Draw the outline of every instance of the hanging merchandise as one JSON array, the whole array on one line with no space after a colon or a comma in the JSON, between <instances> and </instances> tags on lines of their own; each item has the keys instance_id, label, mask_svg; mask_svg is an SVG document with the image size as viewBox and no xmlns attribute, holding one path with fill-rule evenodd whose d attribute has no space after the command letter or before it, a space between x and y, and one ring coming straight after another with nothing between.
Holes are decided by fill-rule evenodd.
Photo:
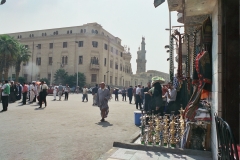
<instances>
[{"instance_id":1,"label":"hanging merchandise","mask_svg":"<svg viewBox=\"0 0 240 160\"><path fill-rule=\"evenodd\" d=\"M207 44L211 44L212 42L212 24L209 16L206 21L203 23L202 30L202 43L206 45Z\"/></svg>"}]
</instances>

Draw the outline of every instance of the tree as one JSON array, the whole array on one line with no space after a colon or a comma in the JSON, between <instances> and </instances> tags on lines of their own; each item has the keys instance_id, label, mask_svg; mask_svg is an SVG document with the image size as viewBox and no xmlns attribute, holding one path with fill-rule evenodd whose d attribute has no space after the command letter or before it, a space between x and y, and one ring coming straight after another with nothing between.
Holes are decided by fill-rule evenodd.
<instances>
[{"instance_id":1,"label":"tree","mask_svg":"<svg viewBox=\"0 0 240 160\"><path fill-rule=\"evenodd\" d=\"M16 79L15 81L18 81L19 74L21 69L21 63L24 62L28 62L30 57L29 53L30 53L29 49L24 46L25 45L19 44L19 54L18 52L17 57L15 65Z\"/></svg>"},{"instance_id":2,"label":"tree","mask_svg":"<svg viewBox=\"0 0 240 160\"><path fill-rule=\"evenodd\" d=\"M67 77L68 77L68 73L63 69L58 69L54 75L54 82L57 83L55 84L64 83Z\"/></svg>"},{"instance_id":3,"label":"tree","mask_svg":"<svg viewBox=\"0 0 240 160\"><path fill-rule=\"evenodd\" d=\"M84 86L86 83L86 75L85 77L84 73L82 73L78 72L78 83L79 87L84 87ZM77 74L76 72L74 76L75 78L75 82L76 84Z\"/></svg>"},{"instance_id":4,"label":"tree","mask_svg":"<svg viewBox=\"0 0 240 160\"><path fill-rule=\"evenodd\" d=\"M71 76L67 76L65 80L65 83L63 84L67 84L71 87L76 86L76 77L73 75L69 75Z\"/></svg>"},{"instance_id":5,"label":"tree","mask_svg":"<svg viewBox=\"0 0 240 160\"><path fill-rule=\"evenodd\" d=\"M19 77L18 80L19 83L22 84L27 81L25 79L24 77Z\"/></svg>"},{"instance_id":6,"label":"tree","mask_svg":"<svg viewBox=\"0 0 240 160\"><path fill-rule=\"evenodd\" d=\"M11 65L13 65L13 64L16 59L17 55L19 51L19 42L13 37L8 36L10 35L1 35L0 38L0 62L1 60L0 67L0 73L1 73L4 71L4 79L8 79L8 72ZM0 79L2 79L2 74L1 74L0 75Z\"/></svg>"},{"instance_id":7,"label":"tree","mask_svg":"<svg viewBox=\"0 0 240 160\"><path fill-rule=\"evenodd\" d=\"M39 81L41 82L42 81L46 82L47 85L51 84L50 83L50 81L46 78L41 78Z\"/></svg>"}]
</instances>

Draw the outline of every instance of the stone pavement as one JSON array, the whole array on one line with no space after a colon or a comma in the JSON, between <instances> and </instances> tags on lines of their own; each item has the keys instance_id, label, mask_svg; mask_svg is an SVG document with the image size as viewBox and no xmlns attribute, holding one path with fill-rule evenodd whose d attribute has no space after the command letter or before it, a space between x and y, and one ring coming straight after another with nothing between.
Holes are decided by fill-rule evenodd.
<instances>
[{"instance_id":1,"label":"stone pavement","mask_svg":"<svg viewBox=\"0 0 240 160\"><path fill-rule=\"evenodd\" d=\"M38 109L38 105L34 104L26 105L22 106L17 102L10 104L7 112L0 113L0 160L66 160L76 159L79 160L95 160L112 148L114 141L125 142L131 142L134 137L134 134L139 131L139 128L134 125L134 116L135 106L130 104L127 102L118 101L118 102L113 101L109 102L110 107L110 111L106 122L99 122L101 118L99 108L95 106L92 106L92 95L89 95L89 102L82 102L82 94L70 94L68 101L56 101L52 101L53 97L49 95L47 98L48 104L46 108L42 109Z\"/></svg>"}]
</instances>

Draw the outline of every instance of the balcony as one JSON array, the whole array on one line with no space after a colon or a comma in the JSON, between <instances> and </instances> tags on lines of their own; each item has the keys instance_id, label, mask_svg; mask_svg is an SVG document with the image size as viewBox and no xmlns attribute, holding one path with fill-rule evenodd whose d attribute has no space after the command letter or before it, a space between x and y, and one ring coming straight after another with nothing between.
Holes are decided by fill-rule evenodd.
<instances>
[{"instance_id":1,"label":"balcony","mask_svg":"<svg viewBox=\"0 0 240 160\"><path fill-rule=\"evenodd\" d=\"M100 69L100 65L98 64L92 64L91 62L90 67L90 69L99 70Z\"/></svg>"},{"instance_id":2,"label":"balcony","mask_svg":"<svg viewBox=\"0 0 240 160\"><path fill-rule=\"evenodd\" d=\"M177 12L182 11L182 6L183 6L182 2L184 1L181 0L168 0L168 3L169 11L179 11Z\"/></svg>"}]
</instances>

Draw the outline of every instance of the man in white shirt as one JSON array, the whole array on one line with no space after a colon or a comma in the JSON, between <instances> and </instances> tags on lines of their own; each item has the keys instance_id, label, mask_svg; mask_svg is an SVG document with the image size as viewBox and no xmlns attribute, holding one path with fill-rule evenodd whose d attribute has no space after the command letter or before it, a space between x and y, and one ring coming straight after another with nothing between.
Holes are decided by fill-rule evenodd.
<instances>
[{"instance_id":1,"label":"man in white shirt","mask_svg":"<svg viewBox=\"0 0 240 160\"><path fill-rule=\"evenodd\" d=\"M83 103L85 99L85 97L88 103L88 88L87 90L86 86L84 86L83 91L83 96L82 101Z\"/></svg>"},{"instance_id":2,"label":"man in white shirt","mask_svg":"<svg viewBox=\"0 0 240 160\"><path fill-rule=\"evenodd\" d=\"M141 97L142 99L141 94L141 89L142 89L140 84L139 83L136 89L136 109L138 109L138 104L141 110L142 109L141 102L142 104Z\"/></svg>"},{"instance_id":3,"label":"man in white shirt","mask_svg":"<svg viewBox=\"0 0 240 160\"><path fill-rule=\"evenodd\" d=\"M168 85L168 90L163 97L163 98L167 98L166 113L169 114L173 111L174 111L176 115L175 103L177 94L177 92L175 88L174 88L171 82L169 82Z\"/></svg>"},{"instance_id":4,"label":"man in white shirt","mask_svg":"<svg viewBox=\"0 0 240 160\"><path fill-rule=\"evenodd\" d=\"M54 83L53 91L54 101L56 101L57 88L57 87Z\"/></svg>"}]
</instances>

